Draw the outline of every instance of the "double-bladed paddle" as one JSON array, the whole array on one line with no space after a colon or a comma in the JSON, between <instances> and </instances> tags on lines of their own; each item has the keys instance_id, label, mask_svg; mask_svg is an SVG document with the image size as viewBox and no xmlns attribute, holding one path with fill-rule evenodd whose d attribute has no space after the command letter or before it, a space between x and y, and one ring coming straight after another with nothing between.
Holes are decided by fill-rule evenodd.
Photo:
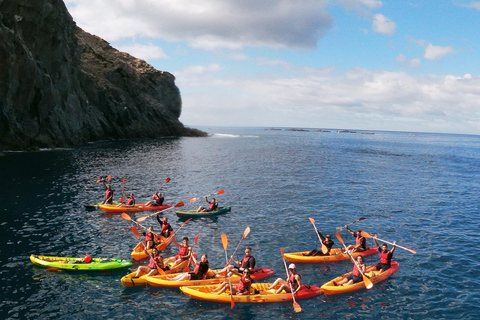
<instances>
[{"instance_id":1,"label":"double-bladed paddle","mask_svg":"<svg viewBox=\"0 0 480 320\"><path fill-rule=\"evenodd\" d=\"M293 302L294 311L297 313L301 312L302 310L301 306L296 302L293 290L292 284L288 280L289 276L285 258L284 255L284 250L282 246L281 248L281 253L284 265L286 271L287 281L289 284L292 296Z\"/></svg>"},{"instance_id":2,"label":"double-bladed paddle","mask_svg":"<svg viewBox=\"0 0 480 320\"><path fill-rule=\"evenodd\" d=\"M131 229L133 233L142 243L144 246L146 254L147 253L154 263L157 269L157 271L158 273L163 275L165 274L164 270L160 268L151 254L147 249L147 245L146 242L142 241L142 240L137 228L133 227L131 227Z\"/></svg>"},{"instance_id":3,"label":"double-bladed paddle","mask_svg":"<svg viewBox=\"0 0 480 320\"><path fill-rule=\"evenodd\" d=\"M349 224L350 225L352 225L356 223L357 222L362 221L366 219L365 217L362 217ZM336 230L336 232L340 232L343 228L344 227L337 227Z\"/></svg>"},{"instance_id":4,"label":"double-bladed paddle","mask_svg":"<svg viewBox=\"0 0 480 320\"><path fill-rule=\"evenodd\" d=\"M315 224L315 220L313 218L309 218L309 219L311 223L314 227L319 240L321 245L321 250L323 254L326 254L328 252L328 248L324 245L321 239Z\"/></svg>"},{"instance_id":5,"label":"double-bladed paddle","mask_svg":"<svg viewBox=\"0 0 480 320\"><path fill-rule=\"evenodd\" d=\"M232 258L235 254L243 240L250 232L250 227L246 227L246 228L242 237L234 252L229 260L228 259L227 265L229 264L232 259Z\"/></svg>"},{"instance_id":6,"label":"double-bladed paddle","mask_svg":"<svg viewBox=\"0 0 480 320\"><path fill-rule=\"evenodd\" d=\"M416 251L413 250L399 245L395 243L395 244L391 242L381 239L377 237L373 237L369 234L366 232L362 231L361 234L363 237L368 238L376 238L376 239L381 241L395 246L410 252L413 254L416 254Z\"/></svg>"},{"instance_id":7,"label":"double-bladed paddle","mask_svg":"<svg viewBox=\"0 0 480 320\"><path fill-rule=\"evenodd\" d=\"M184 206L184 204L183 202L179 202L173 206L160 211L154 213L146 216L141 217L136 220L139 222L141 222L145 220L150 217L152 217L164 212L172 209L175 208Z\"/></svg>"},{"instance_id":8,"label":"double-bladed paddle","mask_svg":"<svg viewBox=\"0 0 480 320\"><path fill-rule=\"evenodd\" d=\"M184 272L189 272L189 265L191 264L192 260L192 255L194 254L194 250L199 238L200 234L196 236L194 240L194 244L191 250L188 264L187 265L184 269Z\"/></svg>"},{"instance_id":9,"label":"double-bladed paddle","mask_svg":"<svg viewBox=\"0 0 480 320\"><path fill-rule=\"evenodd\" d=\"M225 193L225 191L224 190L220 190L212 194L204 196L205 197L209 198L208 197L210 196L215 195L220 195ZM198 200L200 198L192 198L191 197L190 202L194 202Z\"/></svg>"},{"instance_id":10,"label":"double-bladed paddle","mask_svg":"<svg viewBox=\"0 0 480 320\"><path fill-rule=\"evenodd\" d=\"M227 234L221 234L221 238L223 247L225 252L225 256L227 264L228 265L227 249L228 245L228 239L226 235ZM231 303L231 309L233 309L235 304L234 301L233 296L232 285L230 276L230 272L227 271L229 282L230 289Z\"/></svg>"}]
</instances>

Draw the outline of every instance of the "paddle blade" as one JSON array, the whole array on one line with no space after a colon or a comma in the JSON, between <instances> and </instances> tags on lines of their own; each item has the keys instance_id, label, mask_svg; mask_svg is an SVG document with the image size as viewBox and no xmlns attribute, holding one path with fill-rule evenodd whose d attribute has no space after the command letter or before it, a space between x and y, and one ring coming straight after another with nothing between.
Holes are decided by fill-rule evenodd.
<instances>
[{"instance_id":1,"label":"paddle blade","mask_svg":"<svg viewBox=\"0 0 480 320\"><path fill-rule=\"evenodd\" d=\"M373 283L372 282L368 277L364 276L363 275L363 280L365 285L367 289L371 289L373 287Z\"/></svg>"},{"instance_id":2,"label":"paddle blade","mask_svg":"<svg viewBox=\"0 0 480 320\"><path fill-rule=\"evenodd\" d=\"M194 244L196 245L198 241L200 234L196 236L194 240Z\"/></svg>"},{"instance_id":3,"label":"paddle blade","mask_svg":"<svg viewBox=\"0 0 480 320\"><path fill-rule=\"evenodd\" d=\"M247 237L250 232L250 227L247 227L244 232L243 238Z\"/></svg>"},{"instance_id":4,"label":"paddle blade","mask_svg":"<svg viewBox=\"0 0 480 320\"><path fill-rule=\"evenodd\" d=\"M126 178L125 177L122 179L123 183L124 184L125 184Z\"/></svg>"},{"instance_id":5,"label":"paddle blade","mask_svg":"<svg viewBox=\"0 0 480 320\"><path fill-rule=\"evenodd\" d=\"M111 180L112 176L111 178L111 175L108 175L107 178L107 180Z\"/></svg>"},{"instance_id":6,"label":"paddle blade","mask_svg":"<svg viewBox=\"0 0 480 320\"><path fill-rule=\"evenodd\" d=\"M98 183L102 180L98 179L100 180L96 180L96 183Z\"/></svg>"},{"instance_id":7,"label":"paddle blade","mask_svg":"<svg viewBox=\"0 0 480 320\"><path fill-rule=\"evenodd\" d=\"M302 309L300 305L299 305L295 300L293 304L294 310L297 314L298 313L302 311Z\"/></svg>"},{"instance_id":8,"label":"paddle blade","mask_svg":"<svg viewBox=\"0 0 480 320\"><path fill-rule=\"evenodd\" d=\"M139 233L137 228L133 227L131 227L131 229L134 235L139 239L141 239L141 237Z\"/></svg>"},{"instance_id":9,"label":"paddle blade","mask_svg":"<svg viewBox=\"0 0 480 320\"><path fill-rule=\"evenodd\" d=\"M191 197L190 202L194 202L199 199L197 198L192 198Z\"/></svg>"},{"instance_id":10,"label":"paddle blade","mask_svg":"<svg viewBox=\"0 0 480 320\"><path fill-rule=\"evenodd\" d=\"M126 213L125 212L121 214L121 216L124 220L133 221L131 217Z\"/></svg>"},{"instance_id":11,"label":"paddle blade","mask_svg":"<svg viewBox=\"0 0 480 320\"><path fill-rule=\"evenodd\" d=\"M282 246L281 249L280 249L282 257L284 257L284 250Z\"/></svg>"},{"instance_id":12,"label":"paddle blade","mask_svg":"<svg viewBox=\"0 0 480 320\"><path fill-rule=\"evenodd\" d=\"M184 222L182 226L186 225L191 219L192 221L192 218L190 218Z\"/></svg>"},{"instance_id":13,"label":"paddle blade","mask_svg":"<svg viewBox=\"0 0 480 320\"><path fill-rule=\"evenodd\" d=\"M227 250L228 244L228 240L226 234L222 234L221 237L222 243L225 251Z\"/></svg>"},{"instance_id":14,"label":"paddle blade","mask_svg":"<svg viewBox=\"0 0 480 320\"><path fill-rule=\"evenodd\" d=\"M62 271L56 268L47 268L46 271L51 272L59 272Z\"/></svg>"},{"instance_id":15,"label":"paddle blade","mask_svg":"<svg viewBox=\"0 0 480 320\"><path fill-rule=\"evenodd\" d=\"M310 221L312 225L315 225L315 220L313 218L309 218Z\"/></svg>"},{"instance_id":16,"label":"paddle blade","mask_svg":"<svg viewBox=\"0 0 480 320\"><path fill-rule=\"evenodd\" d=\"M121 203L125 202L125 201L124 197L121 197L120 202L123 202Z\"/></svg>"},{"instance_id":17,"label":"paddle blade","mask_svg":"<svg viewBox=\"0 0 480 320\"><path fill-rule=\"evenodd\" d=\"M144 216L139 218L138 217L137 222L141 222L147 219L149 216Z\"/></svg>"},{"instance_id":18,"label":"paddle blade","mask_svg":"<svg viewBox=\"0 0 480 320\"><path fill-rule=\"evenodd\" d=\"M372 236L371 235L364 231L361 232L362 237L368 238L372 238Z\"/></svg>"},{"instance_id":19,"label":"paddle blade","mask_svg":"<svg viewBox=\"0 0 480 320\"><path fill-rule=\"evenodd\" d=\"M337 231L336 236L337 238L342 244L343 245L345 246L345 244L342 237L341 236Z\"/></svg>"},{"instance_id":20,"label":"paddle blade","mask_svg":"<svg viewBox=\"0 0 480 320\"><path fill-rule=\"evenodd\" d=\"M168 176L165 181L165 183L171 182L169 181L171 180Z\"/></svg>"},{"instance_id":21,"label":"paddle blade","mask_svg":"<svg viewBox=\"0 0 480 320\"><path fill-rule=\"evenodd\" d=\"M225 193L225 191L224 190L220 190L215 193L218 195L220 195Z\"/></svg>"},{"instance_id":22,"label":"paddle blade","mask_svg":"<svg viewBox=\"0 0 480 320\"><path fill-rule=\"evenodd\" d=\"M231 309L233 309L235 305L233 295L231 295Z\"/></svg>"},{"instance_id":23,"label":"paddle blade","mask_svg":"<svg viewBox=\"0 0 480 320\"><path fill-rule=\"evenodd\" d=\"M180 202L174 205L175 209L176 207L180 207L184 206L184 202Z\"/></svg>"},{"instance_id":24,"label":"paddle blade","mask_svg":"<svg viewBox=\"0 0 480 320\"><path fill-rule=\"evenodd\" d=\"M366 219L365 217L362 217L358 219L358 221L362 221Z\"/></svg>"}]
</instances>

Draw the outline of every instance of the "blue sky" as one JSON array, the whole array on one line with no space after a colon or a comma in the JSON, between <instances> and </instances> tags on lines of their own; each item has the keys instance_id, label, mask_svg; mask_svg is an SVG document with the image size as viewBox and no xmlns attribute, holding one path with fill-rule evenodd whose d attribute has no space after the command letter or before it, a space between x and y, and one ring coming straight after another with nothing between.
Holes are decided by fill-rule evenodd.
<instances>
[{"instance_id":1,"label":"blue sky","mask_svg":"<svg viewBox=\"0 0 480 320\"><path fill-rule=\"evenodd\" d=\"M480 134L480 32L480 1L466 0L407 1L353 0L321 1L291 0L195 0L65 0L69 12L81 28L106 40L115 48L147 61L157 69L167 71L175 75L183 100L181 122L192 127L209 125L279 127L327 128Z\"/></svg>"}]
</instances>

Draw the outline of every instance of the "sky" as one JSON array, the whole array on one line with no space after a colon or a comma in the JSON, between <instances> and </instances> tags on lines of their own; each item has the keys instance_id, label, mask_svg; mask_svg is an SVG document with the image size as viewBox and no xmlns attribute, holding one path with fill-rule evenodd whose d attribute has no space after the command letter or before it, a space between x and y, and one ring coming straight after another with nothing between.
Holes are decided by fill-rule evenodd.
<instances>
[{"instance_id":1,"label":"sky","mask_svg":"<svg viewBox=\"0 0 480 320\"><path fill-rule=\"evenodd\" d=\"M108 41L113 47L145 60L158 70L167 71L174 75L182 97L182 111L180 119L186 126L235 126L316 128L480 134L480 1L470 0L197 0L64 0L71 15L79 27Z\"/></svg>"}]
</instances>

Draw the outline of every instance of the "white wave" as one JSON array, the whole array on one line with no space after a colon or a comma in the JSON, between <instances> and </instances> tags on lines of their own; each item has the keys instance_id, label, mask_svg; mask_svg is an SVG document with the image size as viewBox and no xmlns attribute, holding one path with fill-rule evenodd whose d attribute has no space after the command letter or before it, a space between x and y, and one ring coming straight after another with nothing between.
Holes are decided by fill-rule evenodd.
<instances>
[{"instance_id":1,"label":"white wave","mask_svg":"<svg viewBox=\"0 0 480 320\"><path fill-rule=\"evenodd\" d=\"M213 136L211 137L218 138L257 138L260 136L250 135L245 135L227 134L215 133L211 135Z\"/></svg>"}]
</instances>

